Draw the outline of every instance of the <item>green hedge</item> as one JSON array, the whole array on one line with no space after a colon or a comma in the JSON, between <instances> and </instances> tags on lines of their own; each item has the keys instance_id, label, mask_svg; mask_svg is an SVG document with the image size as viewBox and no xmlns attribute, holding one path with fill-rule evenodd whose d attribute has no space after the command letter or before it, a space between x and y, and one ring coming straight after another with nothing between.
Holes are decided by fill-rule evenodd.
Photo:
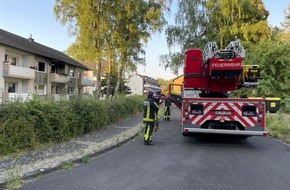
<instances>
[{"instance_id":1,"label":"green hedge","mask_svg":"<svg viewBox=\"0 0 290 190\"><path fill-rule=\"evenodd\" d=\"M65 141L89 132L97 130L117 121L142 111L142 104L143 96L132 96L126 97L122 95L111 100L79 99L77 98L70 101L62 101L58 102L50 101L33 100L24 103L16 102L0 105L0 155L4 155L28 148L33 148L40 144L53 143Z\"/></svg>"}]
</instances>

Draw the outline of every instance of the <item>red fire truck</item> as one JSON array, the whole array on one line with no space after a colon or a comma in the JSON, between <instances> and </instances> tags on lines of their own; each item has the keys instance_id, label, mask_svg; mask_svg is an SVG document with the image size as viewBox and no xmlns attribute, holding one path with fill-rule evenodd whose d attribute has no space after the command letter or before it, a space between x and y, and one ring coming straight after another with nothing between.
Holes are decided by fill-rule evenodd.
<instances>
[{"instance_id":1,"label":"red fire truck","mask_svg":"<svg viewBox=\"0 0 290 190\"><path fill-rule=\"evenodd\" d=\"M230 92L245 87L254 87L259 84L260 74L260 68L256 65L247 65L243 66L242 62L245 57L245 50L238 41L232 41L223 51L219 51L216 42L208 42L204 50L198 49L190 49L185 52L184 73L184 80L182 86L182 92L180 97L169 93L171 95L173 102L177 104L181 109L181 120L182 134L186 136L192 133L221 134L238 135L246 138L250 136L267 136L266 127L266 108L265 99L261 98L230 98ZM168 88L170 89L173 84Z\"/></svg>"}]
</instances>

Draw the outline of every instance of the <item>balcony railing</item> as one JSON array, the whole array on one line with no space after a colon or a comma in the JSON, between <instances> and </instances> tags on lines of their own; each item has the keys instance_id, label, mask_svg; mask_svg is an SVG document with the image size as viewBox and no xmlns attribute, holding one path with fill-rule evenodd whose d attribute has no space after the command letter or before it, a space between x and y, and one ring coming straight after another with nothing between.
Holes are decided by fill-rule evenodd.
<instances>
[{"instance_id":1,"label":"balcony railing","mask_svg":"<svg viewBox=\"0 0 290 190\"><path fill-rule=\"evenodd\" d=\"M8 93L7 96L7 100L9 101L13 101L11 102L18 100L16 101L25 102L29 100L32 100L32 94L22 93Z\"/></svg>"},{"instance_id":2,"label":"balcony railing","mask_svg":"<svg viewBox=\"0 0 290 190\"><path fill-rule=\"evenodd\" d=\"M10 63L4 62L3 67L3 77L12 77L26 79L35 79L35 70L30 68L21 67L12 65Z\"/></svg>"},{"instance_id":3,"label":"balcony railing","mask_svg":"<svg viewBox=\"0 0 290 190\"><path fill-rule=\"evenodd\" d=\"M78 85L81 86L92 86L93 85L93 81L87 78L81 77L80 77L78 81Z\"/></svg>"},{"instance_id":4,"label":"balcony railing","mask_svg":"<svg viewBox=\"0 0 290 190\"><path fill-rule=\"evenodd\" d=\"M60 74L54 73L50 73L50 82L61 83L68 83L69 81L69 76L67 75Z\"/></svg>"}]
</instances>

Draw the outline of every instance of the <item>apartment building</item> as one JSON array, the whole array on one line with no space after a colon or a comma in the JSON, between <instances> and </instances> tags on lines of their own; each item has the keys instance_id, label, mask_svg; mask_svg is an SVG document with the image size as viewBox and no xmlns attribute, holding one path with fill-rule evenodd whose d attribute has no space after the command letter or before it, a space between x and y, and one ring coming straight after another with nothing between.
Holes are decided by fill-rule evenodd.
<instances>
[{"instance_id":1,"label":"apartment building","mask_svg":"<svg viewBox=\"0 0 290 190\"><path fill-rule=\"evenodd\" d=\"M83 75L87 78L93 81L93 86L87 86L83 89L83 93L87 95L93 95L93 93L96 89L96 84L97 80L96 75L96 62L86 61L85 61L81 63L90 69L86 71L84 71ZM103 75L102 74L101 79L102 81L105 77L104 76L108 71L109 67L108 63L104 58L101 63L101 72ZM102 91L100 95L101 97L103 96L103 92Z\"/></svg>"},{"instance_id":2,"label":"apartment building","mask_svg":"<svg viewBox=\"0 0 290 190\"><path fill-rule=\"evenodd\" d=\"M131 90L131 94L134 95L141 95L146 94L149 90L155 92L161 92L161 88L157 80L156 80L151 77L142 75L135 73L128 78L128 82L126 84Z\"/></svg>"},{"instance_id":3,"label":"apartment building","mask_svg":"<svg viewBox=\"0 0 290 190\"><path fill-rule=\"evenodd\" d=\"M70 96L84 93L84 88L88 86L92 86L92 80L84 76L84 71L88 71L88 68L65 54L61 52L36 42L31 37L27 39L16 35L1 29L0 30L0 102L8 101L16 98L25 99L30 98L33 94L40 97L58 99L63 98L68 99Z\"/></svg>"}]
</instances>

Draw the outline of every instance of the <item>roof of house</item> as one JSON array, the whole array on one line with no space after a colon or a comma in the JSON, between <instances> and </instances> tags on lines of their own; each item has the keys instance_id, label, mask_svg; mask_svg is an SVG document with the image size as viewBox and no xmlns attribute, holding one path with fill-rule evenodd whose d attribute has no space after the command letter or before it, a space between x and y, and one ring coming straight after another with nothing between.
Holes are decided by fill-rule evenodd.
<instances>
[{"instance_id":1,"label":"roof of house","mask_svg":"<svg viewBox=\"0 0 290 190\"><path fill-rule=\"evenodd\" d=\"M158 80L155 79L151 77L144 75L143 75L136 73L136 75L141 76L139 77L143 78L143 80L148 82L158 84Z\"/></svg>"},{"instance_id":2,"label":"roof of house","mask_svg":"<svg viewBox=\"0 0 290 190\"><path fill-rule=\"evenodd\" d=\"M96 68L96 62L88 61L82 61L84 62L80 62L91 70L95 70ZM101 63L101 67L103 71L104 70L108 68L108 61L107 61L103 59Z\"/></svg>"},{"instance_id":3,"label":"roof of house","mask_svg":"<svg viewBox=\"0 0 290 190\"><path fill-rule=\"evenodd\" d=\"M0 30L0 44L2 44L15 48L35 54L44 57L53 61L53 60L58 61L72 65L88 70L88 67L85 66L75 60L64 53L59 51L43 45L36 42L31 38L27 39L16 35L1 29Z\"/></svg>"},{"instance_id":4,"label":"roof of house","mask_svg":"<svg viewBox=\"0 0 290 190\"><path fill-rule=\"evenodd\" d=\"M175 78L171 80L174 81L176 81L174 80L181 78L179 77L183 77L183 74L180 75Z\"/></svg>"}]
</instances>

